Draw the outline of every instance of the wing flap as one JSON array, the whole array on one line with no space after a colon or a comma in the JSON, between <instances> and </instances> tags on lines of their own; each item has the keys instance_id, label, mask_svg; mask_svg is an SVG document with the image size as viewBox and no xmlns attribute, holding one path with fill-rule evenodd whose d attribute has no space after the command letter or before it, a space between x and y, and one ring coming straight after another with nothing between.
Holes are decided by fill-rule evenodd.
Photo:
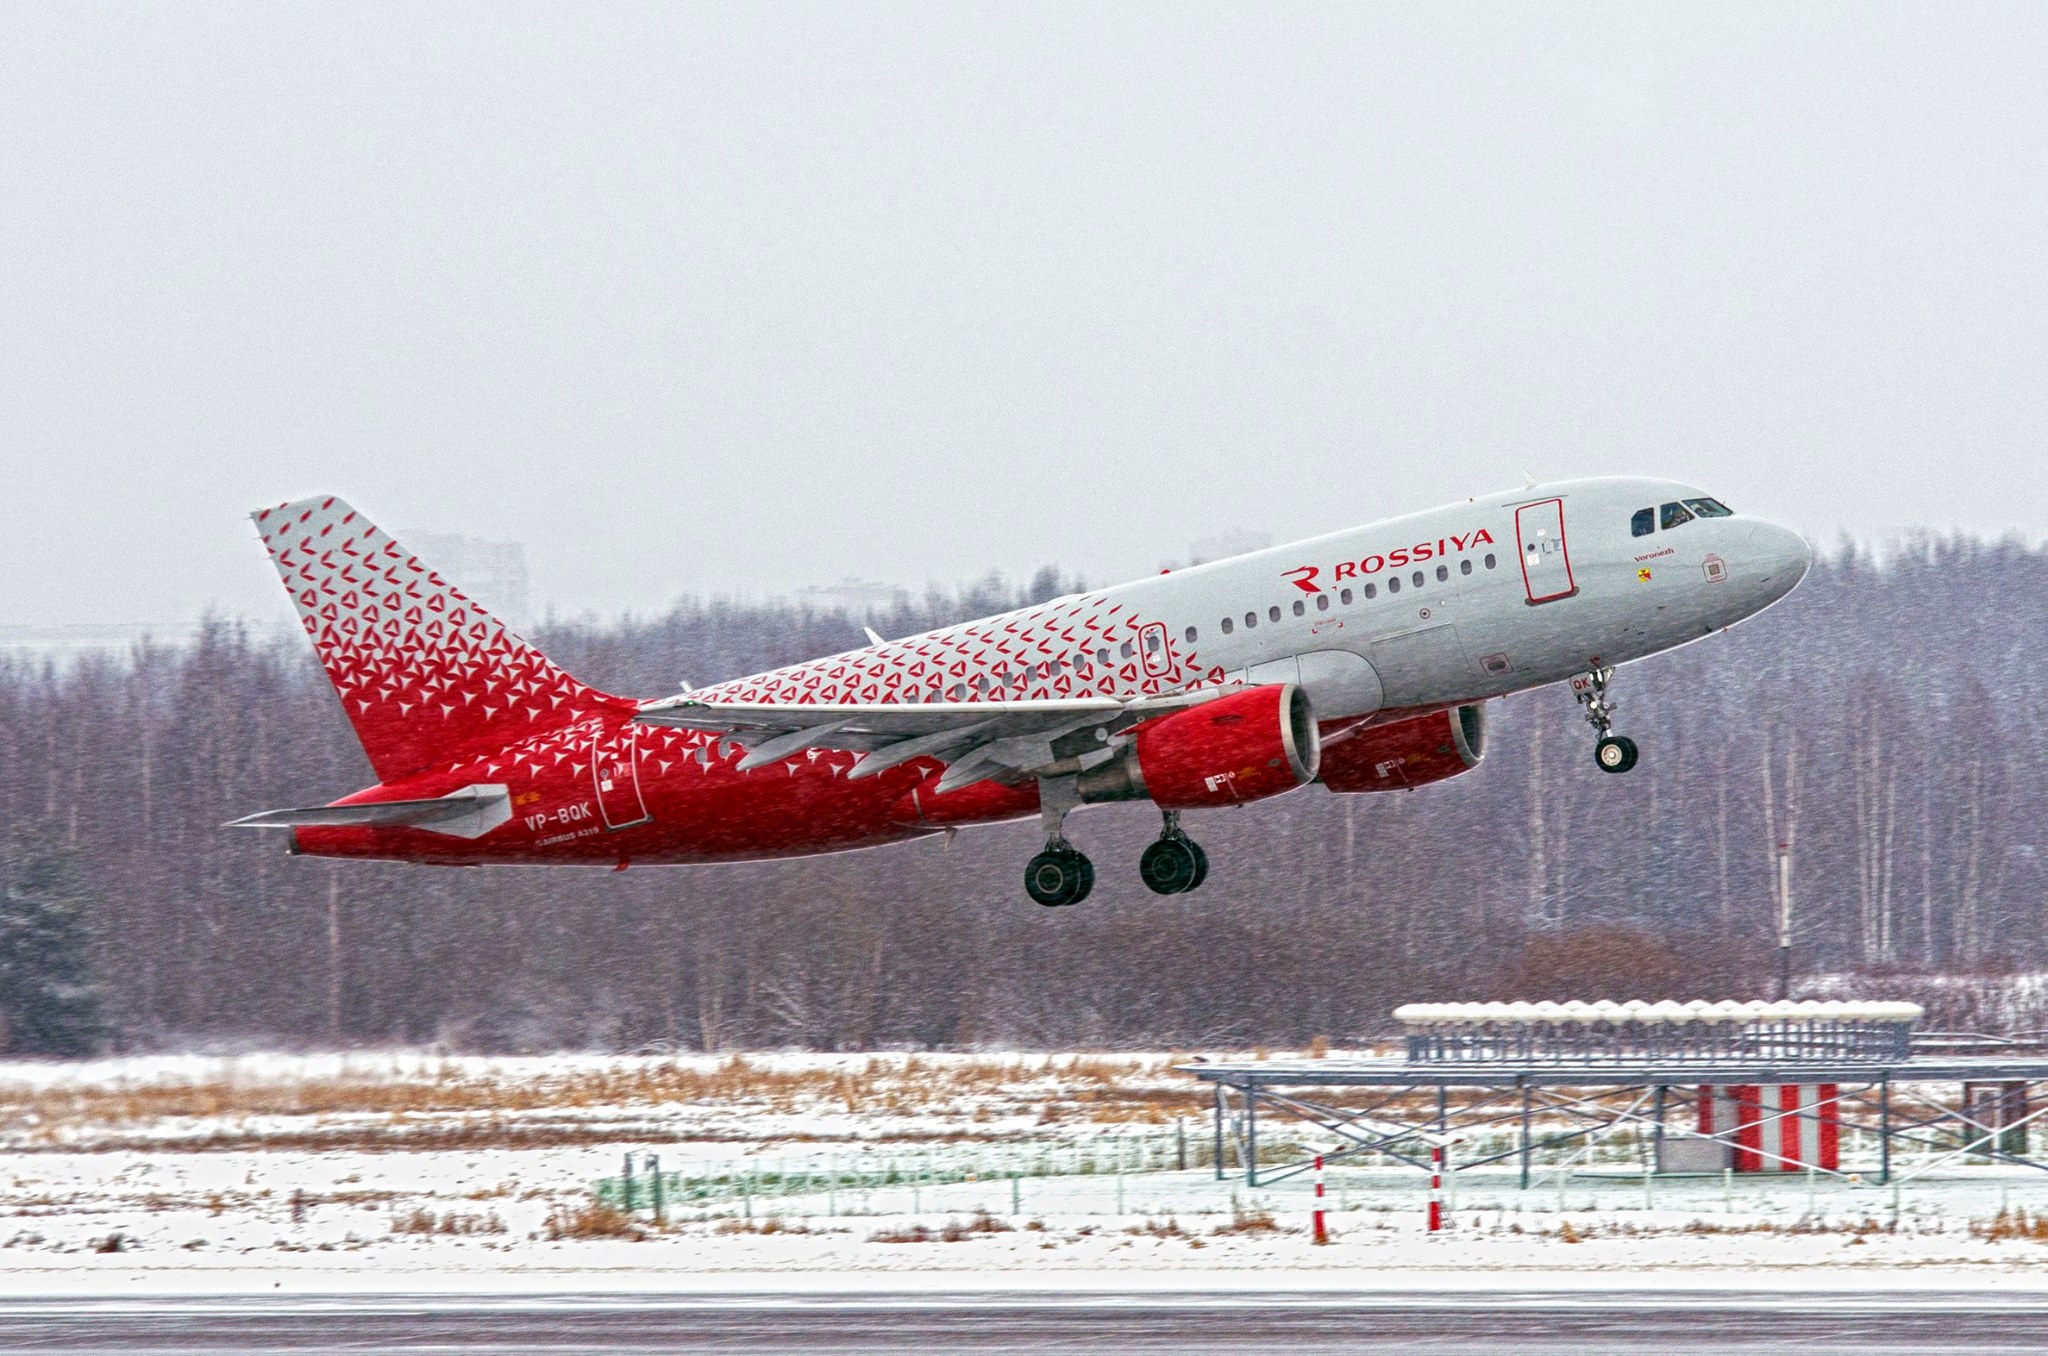
<instances>
[{"instance_id":1,"label":"wing flap","mask_svg":"<svg viewBox=\"0 0 2048 1356\"><path fill-rule=\"evenodd\" d=\"M644 705L635 718L639 723L736 735L774 735L830 727L830 733L843 740L861 736L889 740L932 734L955 727L994 720L1024 728L1062 723L1086 712L1112 717L1131 708L1131 701L1110 697L1008 702L956 703L783 704L704 701L686 695Z\"/></svg>"},{"instance_id":2,"label":"wing flap","mask_svg":"<svg viewBox=\"0 0 2048 1356\"><path fill-rule=\"evenodd\" d=\"M1052 749L1053 740L1095 727L1111 738L1150 716L1211 700L1231 689L1206 687L1150 696L951 703L782 703L726 702L688 694L645 704L635 718L637 722L717 734L751 750L740 770L761 766L807 747L863 751L849 776L865 778L923 755L940 758L949 764L941 791L997 776L1030 775L1065 766Z\"/></svg>"}]
</instances>

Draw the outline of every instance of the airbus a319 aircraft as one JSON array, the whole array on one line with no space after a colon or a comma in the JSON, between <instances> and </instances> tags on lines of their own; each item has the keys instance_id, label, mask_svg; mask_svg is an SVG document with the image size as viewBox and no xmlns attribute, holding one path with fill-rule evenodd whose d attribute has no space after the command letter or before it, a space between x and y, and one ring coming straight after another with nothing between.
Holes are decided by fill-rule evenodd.
<instances>
[{"instance_id":1,"label":"airbus a319 aircraft","mask_svg":"<svg viewBox=\"0 0 2048 1356\"><path fill-rule=\"evenodd\" d=\"M972 622L835 655L662 698L641 701L596 691L564 672L337 497L313 497L252 515L380 783L329 805L255 813L235 825L288 829L293 853L438 864L687 865L869 848L975 824L1039 817L1046 841L1026 867L1025 889L1040 905L1074 905L1091 891L1095 869L1064 834L1070 811L1100 801L1150 801L1162 814L1162 831L1138 861L1143 883L1164 896L1199 888L1209 861L1180 825L1181 811L1243 804L1316 783L1342 794L1413 788L1468 772L1486 752L1486 700L1567 680L1595 731L1596 766L1620 774L1636 765L1637 745L1611 728L1614 666L1699 639L1756 613L1791 592L1811 564L1810 546L1793 530L1737 512L1699 489L1663 480L1609 477L1530 487L1075 595Z\"/></svg>"}]
</instances>

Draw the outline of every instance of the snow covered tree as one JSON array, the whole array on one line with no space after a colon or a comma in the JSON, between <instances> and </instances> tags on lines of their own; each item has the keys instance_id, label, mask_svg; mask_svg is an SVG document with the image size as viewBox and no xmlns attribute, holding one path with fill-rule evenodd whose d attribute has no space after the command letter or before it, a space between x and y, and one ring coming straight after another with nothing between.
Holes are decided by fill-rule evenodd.
<instances>
[{"instance_id":1,"label":"snow covered tree","mask_svg":"<svg viewBox=\"0 0 2048 1356\"><path fill-rule=\"evenodd\" d=\"M10 835L4 860L0 860L0 1051L12 1055L79 1056L95 1052L105 1034L91 964L92 904L75 849L67 848L51 836L24 829Z\"/></svg>"}]
</instances>

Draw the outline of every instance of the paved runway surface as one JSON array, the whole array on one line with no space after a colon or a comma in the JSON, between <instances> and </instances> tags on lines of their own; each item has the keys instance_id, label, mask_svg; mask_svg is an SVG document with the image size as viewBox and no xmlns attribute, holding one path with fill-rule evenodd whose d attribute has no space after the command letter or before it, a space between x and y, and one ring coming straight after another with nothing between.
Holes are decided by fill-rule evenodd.
<instances>
[{"instance_id":1,"label":"paved runway surface","mask_svg":"<svg viewBox=\"0 0 2048 1356\"><path fill-rule=\"evenodd\" d=\"M447 1297L406 1295L105 1300L0 1300L0 1352L192 1352L271 1353L455 1352L538 1353L746 1352L1177 1352L1373 1352L1502 1353L1534 1350L1588 1353L1791 1351L1891 1353L2048 1350L2048 1296L1987 1297L1984 1293L1856 1296L1703 1292L1492 1293L1488 1294L1319 1294L1209 1295L1180 1292L1095 1292L1082 1295L954 1294Z\"/></svg>"}]
</instances>

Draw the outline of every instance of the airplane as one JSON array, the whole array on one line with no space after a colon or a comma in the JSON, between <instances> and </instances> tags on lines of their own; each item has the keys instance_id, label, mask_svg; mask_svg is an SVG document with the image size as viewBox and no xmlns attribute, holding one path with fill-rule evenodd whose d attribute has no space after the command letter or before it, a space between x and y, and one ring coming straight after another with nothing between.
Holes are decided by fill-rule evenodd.
<instances>
[{"instance_id":1,"label":"airplane","mask_svg":"<svg viewBox=\"0 0 2048 1356\"><path fill-rule=\"evenodd\" d=\"M652 700L601 693L563 671L337 496L310 497L251 515L379 781L332 804L251 814L231 826L286 829L291 853L443 865L552 864L613 867L759 860L867 848L982 824L1038 817L1045 845L1026 865L1026 894L1043 906L1072 906L1091 892L1094 866L1065 836L1066 817L1084 804L1149 800L1163 823L1138 863L1142 883L1161 896L1196 890L1208 875L1208 856L1180 825L1183 811L1241 805L1317 783L1338 795L1414 788L1469 772L1486 754L1486 701L1566 681L1595 732L1594 761L1607 774L1634 768L1639 748L1613 728L1615 667L1716 633L1784 598L1808 571L1813 551L1800 535L1673 480L1606 477L1532 486L1068 596L1002 614L853 650Z\"/></svg>"}]
</instances>

